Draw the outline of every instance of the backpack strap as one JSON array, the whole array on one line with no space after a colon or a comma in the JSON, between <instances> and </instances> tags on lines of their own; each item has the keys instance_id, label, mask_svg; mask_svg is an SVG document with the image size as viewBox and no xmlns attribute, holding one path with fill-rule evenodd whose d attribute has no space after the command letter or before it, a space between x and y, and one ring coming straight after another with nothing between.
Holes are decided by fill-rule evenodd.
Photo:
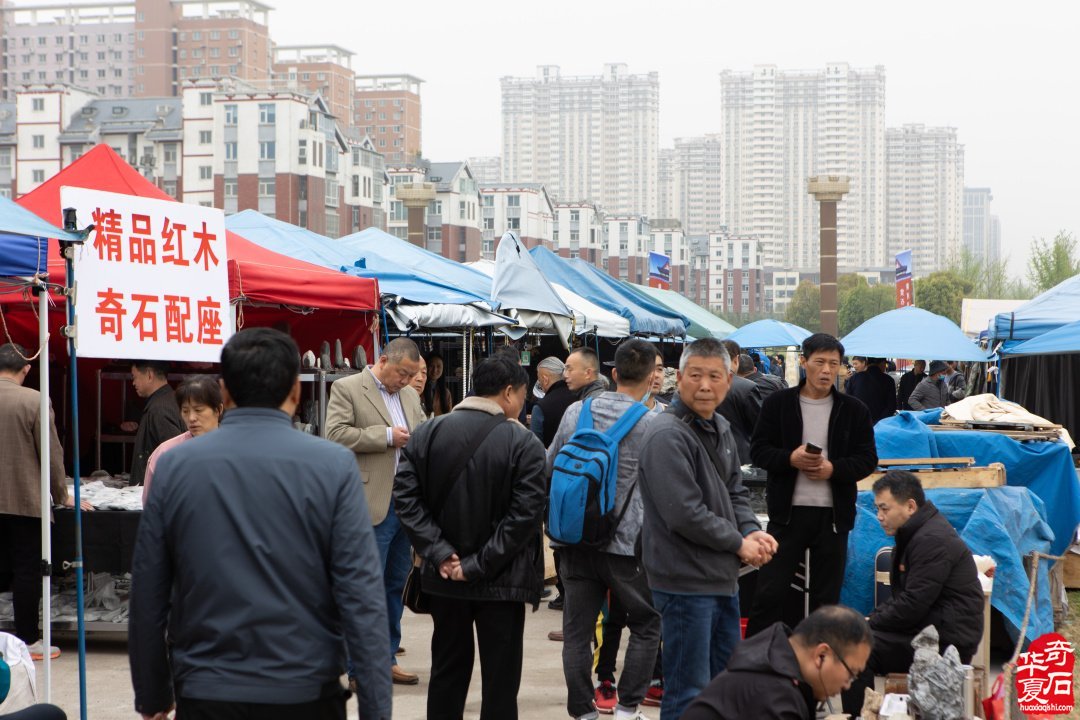
<instances>
[{"instance_id":1,"label":"backpack strap","mask_svg":"<svg viewBox=\"0 0 1080 720\"><path fill-rule=\"evenodd\" d=\"M624 413L620 419L609 428L605 433L613 442L618 443L628 434L642 417L648 412L648 408L641 402L635 402Z\"/></svg>"},{"instance_id":2,"label":"backpack strap","mask_svg":"<svg viewBox=\"0 0 1080 720\"><path fill-rule=\"evenodd\" d=\"M579 414L578 422L575 431L586 429L593 429L594 425L591 409L593 398L590 397L584 400L582 404L582 409Z\"/></svg>"}]
</instances>

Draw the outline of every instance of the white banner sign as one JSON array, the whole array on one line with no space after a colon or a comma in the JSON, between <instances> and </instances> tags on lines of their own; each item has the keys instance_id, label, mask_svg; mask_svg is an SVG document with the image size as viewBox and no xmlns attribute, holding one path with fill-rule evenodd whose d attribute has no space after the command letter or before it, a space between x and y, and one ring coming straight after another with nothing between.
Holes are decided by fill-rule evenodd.
<instances>
[{"instance_id":1,"label":"white banner sign","mask_svg":"<svg viewBox=\"0 0 1080 720\"><path fill-rule=\"evenodd\" d=\"M77 344L79 354L87 357L218 362L223 345L231 334L224 213L218 209L73 187L61 187L61 207L76 209L79 225L95 224L85 243L77 249L75 257Z\"/></svg>"}]
</instances>

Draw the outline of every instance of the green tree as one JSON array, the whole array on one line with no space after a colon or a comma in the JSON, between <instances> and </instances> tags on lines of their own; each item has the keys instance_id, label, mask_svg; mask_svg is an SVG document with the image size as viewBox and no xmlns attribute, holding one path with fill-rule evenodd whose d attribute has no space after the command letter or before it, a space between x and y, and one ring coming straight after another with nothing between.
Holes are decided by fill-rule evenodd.
<instances>
[{"instance_id":1,"label":"green tree","mask_svg":"<svg viewBox=\"0 0 1080 720\"><path fill-rule=\"evenodd\" d=\"M968 297L986 299L1024 299L1032 297L1032 292L1021 280L1010 277L1008 270L1008 257L996 261L978 258L965 247L959 258L946 269L972 284L973 289Z\"/></svg>"},{"instance_id":2,"label":"green tree","mask_svg":"<svg viewBox=\"0 0 1080 720\"><path fill-rule=\"evenodd\" d=\"M867 320L895 308L895 286L890 284L879 284L870 286L863 277L858 276L861 282L855 284L846 292L841 294L839 301L838 318L839 329L842 337L846 335Z\"/></svg>"},{"instance_id":3,"label":"green tree","mask_svg":"<svg viewBox=\"0 0 1080 720\"><path fill-rule=\"evenodd\" d=\"M820 290L819 286L805 279L797 288L786 309L784 320L814 332L820 331Z\"/></svg>"},{"instance_id":4,"label":"green tree","mask_svg":"<svg viewBox=\"0 0 1080 720\"><path fill-rule=\"evenodd\" d=\"M1028 267L1028 277L1037 292L1048 290L1063 281L1080 273L1080 260L1077 256L1076 242L1071 233L1061 230L1050 244L1042 238L1033 239Z\"/></svg>"},{"instance_id":5,"label":"green tree","mask_svg":"<svg viewBox=\"0 0 1080 720\"><path fill-rule=\"evenodd\" d=\"M914 304L923 309L948 318L959 325L961 317L962 301L965 297L970 297L974 287L970 280L963 278L950 270L934 272L927 277L914 280Z\"/></svg>"}]
</instances>

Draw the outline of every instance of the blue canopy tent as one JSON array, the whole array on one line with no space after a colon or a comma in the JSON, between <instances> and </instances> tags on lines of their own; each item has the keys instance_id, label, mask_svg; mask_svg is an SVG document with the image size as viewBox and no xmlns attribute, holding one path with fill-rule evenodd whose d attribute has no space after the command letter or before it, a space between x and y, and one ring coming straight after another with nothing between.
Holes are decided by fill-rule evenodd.
<instances>
[{"instance_id":1,"label":"blue canopy tent","mask_svg":"<svg viewBox=\"0 0 1080 720\"><path fill-rule=\"evenodd\" d=\"M1007 346L1011 342L1032 339L1080 318L1080 274L1062 282L1012 311L995 316L990 328L990 337L994 342L1005 341Z\"/></svg>"},{"instance_id":2,"label":"blue canopy tent","mask_svg":"<svg viewBox=\"0 0 1080 720\"><path fill-rule=\"evenodd\" d=\"M1080 353L1080 319L1016 345L1008 349L1002 349L1002 354L1011 357L1030 355L1065 354Z\"/></svg>"},{"instance_id":3,"label":"blue canopy tent","mask_svg":"<svg viewBox=\"0 0 1080 720\"><path fill-rule=\"evenodd\" d=\"M50 414L48 302L49 294L43 274L47 272L47 254L50 238L71 242L81 242L84 236L59 229L6 198L0 198L0 291L21 291L31 287L38 298L40 417L45 418ZM50 430L49 423L41 422L39 444L42 561L51 566ZM43 659L44 702L51 700L51 661L48 649L51 644L51 577L45 574L42 580L43 638L42 644L46 649ZM82 626L80 621L80 694L85 718L85 649ZM0 343L9 342L5 336Z\"/></svg>"},{"instance_id":4,"label":"blue canopy tent","mask_svg":"<svg viewBox=\"0 0 1080 720\"><path fill-rule=\"evenodd\" d=\"M804 339L812 334L809 330L790 323L771 319L766 319L750 323L740 328L726 337L745 348L764 348L801 346Z\"/></svg>"},{"instance_id":5,"label":"blue canopy tent","mask_svg":"<svg viewBox=\"0 0 1080 720\"><path fill-rule=\"evenodd\" d=\"M885 312L866 321L846 335L842 340L846 352L850 355L869 357L900 358L917 357L928 360L951 360L984 362L988 360L987 353L966 336L958 326L947 318L913 306L909 306Z\"/></svg>"},{"instance_id":6,"label":"blue canopy tent","mask_svg":"<svg viewBox=\"0 0 1080 720\"><path fill-rule=\"evenodd\" d=\"M324 267L335 269L361 277L374 278L378 280L384 308L401 330L474 326L504 326L514 324L513 320L491 312L487 292L473 293L440 278L404 267L401 263L375 255L361 253L354 248L311 231L261 214L251 209L226 217L226 227L242 237L269 250Z\"/></svg>"},{"instance_id":7,"label":"blue canopy tent","mask_svg":"<svg viewBox=\"0 0 1080 720\"><path fill-rule=\"evenodd\" d=\"M691 323L688 327L688 333L695 338L709 338L724 339L735 331L735 327L694 302L674 291L630 283L628 284L633 291L646 296L675 312L679 313L686 317Z\"/></svg>"},{"instance_id":8,"label":"blue canopy tent","mask_svg":"<svg viewBox=\"0 0 1080 720\"><path fill-rule=\"evenodd\" d=\"M631 333L641 335L666 336L685 336L689 321L680 314L649 299L581 259L564 259L542 246L529 250L539 268L549 279L573 290L595 304L629 320Z\"/></svg>"}]
</instances>

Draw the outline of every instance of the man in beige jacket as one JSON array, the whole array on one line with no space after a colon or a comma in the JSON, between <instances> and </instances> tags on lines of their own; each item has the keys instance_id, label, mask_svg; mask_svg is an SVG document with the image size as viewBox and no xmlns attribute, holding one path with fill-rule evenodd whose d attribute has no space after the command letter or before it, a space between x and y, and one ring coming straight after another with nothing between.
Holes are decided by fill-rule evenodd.
<instances>
[{"instance_id":1,"label":"man in beige jacket","mask_svg":"<svg viewBox=\"0 0 1080 720\"><path fill-rule=\"evenodd\" d=\"M40 392L22 386L31 367L23 347L11 343L0 346L0 480L0 550L12 572L15 634L29 645L33 659L42 660L43 650L38 627L42 585L40 566L41 557L40 426ZM51 494L54 504L74 505L66 490L63 452L51 412L49 417ZM59 651L53 648L53 656L59 656Z\"/></svg>"},{"instance_id":2,"label":"man in beige jacket","mask_svg":"<svg viewBox=\"0 0 1080 720\"><path fill-rule=\"evenodd\" d=\"M409 338L397 338L387 345L375 364L354 375L337 381L332 386L326 417L327 438L345 446L355 453L383 567L388 615L391 656L389 662L394 683L417 684L420 677L400 668L395 659L401 640L402 593L411 565L410 542L392 507L392 489L401 449L408 441L412 430L426 419L417 393L409 384L420 368L422 361L418 347Z\"/></svg>"}]
</instances>

